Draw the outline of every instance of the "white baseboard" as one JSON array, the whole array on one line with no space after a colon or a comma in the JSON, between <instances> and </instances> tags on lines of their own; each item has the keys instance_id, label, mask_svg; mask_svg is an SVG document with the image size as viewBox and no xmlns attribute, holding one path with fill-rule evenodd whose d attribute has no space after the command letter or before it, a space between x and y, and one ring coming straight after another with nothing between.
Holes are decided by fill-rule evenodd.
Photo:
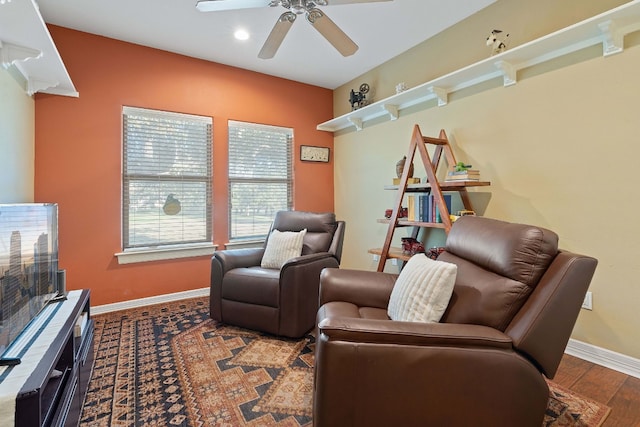
<instances>
[{"instance_id":1,"label":"white baseboard","mask_svg":"<svg viewBox=\"0 0 640 427\"><path fill-rule=\"evenodd\" d=\"M609 350L576 340L570 339L565 351L568 354L588 361L623 373L640 379L640 360Z\"/></svg>"},{"instance_id":2,"label":"white baseboard","mask_svg":"<svg viewBox=\"0 0 640 427\"><path fill-rule=\"evenodd\" d=\"M210 287L198 289L144 298L114 303L91 307L91 315L98 315L116 311L142 307L150 305L165 303L185 299L203 296L208 296L210 291Z\"/></svg>"}]
</instances>

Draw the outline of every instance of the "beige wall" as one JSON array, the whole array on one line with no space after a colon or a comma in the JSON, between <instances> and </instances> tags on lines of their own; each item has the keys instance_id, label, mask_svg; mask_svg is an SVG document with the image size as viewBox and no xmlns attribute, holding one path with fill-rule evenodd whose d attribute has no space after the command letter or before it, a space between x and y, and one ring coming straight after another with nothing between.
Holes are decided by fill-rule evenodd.
<instances>
[{"instance_id":1,"label":"beige wall","mask_svg":"<svg viewBox=\"0 0 640 427\"><path fill-rule=\"evenodd\" d=\"M505 88L497 81L465 94L452 94L449 105L440 108L432 104L418 111L403 114L399 120L368 126L361 132L344 132L335 136L336 213L348 223L343 264L345 268L375 269L375 264L365 250L382 245L387 227L375 222L392 205L394 194L382 189L394 175L395 164L406 152L414 123L419 124L424 134L435 136L442 127L447 131L458 159L473 164L493 185L473 195L485 216L547 227L559 233L561 247L598 258L599 265L590 289L593 293L593 311L582 310L572 338L640 359L640 317L635 303L640 300L640 288L637 284L640 228L636 213L638 203L635 198L640 180L634 176L640 156L639 85L637 75L640 64L640 32L626 37L624 53L604 58L598 49L591 49L561 60L519 73L519 84ZM371 73L392 83L410 80L399 72L420 61L411 55L400 57ZM499 2L448 31L453 42L480 26L478 19L490 16L489 9L501 10L507 4ZM579 11L569 13L570 5L584 2L570 1L556 6L545 0L547 16L562 16L566 26L587 17ZM616 6L620 2L589 2L591 15ZM517 7L511 10L516 17L525 16ZM351 85L335 91L335 100ZM424 172L417 168L416 176L424 176ZM539 11L535 15L540 18L546 14ZM546 28L555 27L545 21ZM510 5L525 2L514 0ZM364 77L353 82L367 81Z\"/></svg>"},{"instance_id":2,"label":"beige wall","mask_svg":"<svg viewBox=\"0 0 640 427\"><path fill-rule=\"evenodd\" d=\"M8 71L0 67L0 158L2 162L0 169L0 203L18 203L33 202L34 192L34 122L35 118L33 98L27 95L20 83L20 77L17 71L12 66Z\"/></svg>"}]
</instances>

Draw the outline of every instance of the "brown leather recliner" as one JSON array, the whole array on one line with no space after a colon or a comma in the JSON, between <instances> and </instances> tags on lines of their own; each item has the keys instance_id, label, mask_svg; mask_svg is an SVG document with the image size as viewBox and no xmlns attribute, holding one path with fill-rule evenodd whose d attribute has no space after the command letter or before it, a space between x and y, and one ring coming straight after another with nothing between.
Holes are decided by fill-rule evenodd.
<instances>
[{"instance_id":1,"label":"brown leather recliner","mask_svg":"<svg viewBox=\"0 0 640 427\"><path fill-rule=\"evenodd\" d=\"M397 275L365 271L327 269L322 272L315 362L314 427L363 426L541 426L550 393L544 377L553 378L561 359L597 264L596 259L558 250L556 233L537 227L510 223L479 217L463 217L454 223L446 242L446 250L437 259L456 264L458 268L453 295L440 323L419 323L392 321L387 315L387 305Z\"/></svg>"},{"instance_id":2,"label":"brown leather recliner","mask_svg":"<svg viewBox=\"0 0 640 427\"><path fill-rule=\"evenodd\" d=\"M280 336L298 338L313 329L318 308L318 293L320 272L327 267L339 268L342 251L345 223L336 219L334 213L316 213L296 211L281 211L276 214L271 230L288 231L300 231L306 228L307 232L304 237L302 255L286 262L280 270L261 268L261 261L268 241L260 248L215 251L211 261L210 316L215 320Z\"/></svg>"}]
</instances>

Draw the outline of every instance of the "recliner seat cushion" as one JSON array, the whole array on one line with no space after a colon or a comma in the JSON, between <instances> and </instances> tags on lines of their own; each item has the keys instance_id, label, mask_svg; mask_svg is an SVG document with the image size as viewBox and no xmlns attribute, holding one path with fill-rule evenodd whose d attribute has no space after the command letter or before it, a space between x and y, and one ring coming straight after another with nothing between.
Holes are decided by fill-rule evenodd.
<instances>
[{"instance_id":1,"label":"recliner seat cushion","mask_svg":"<svg viewBox=\"0 0 640 427\"><path fill-rule=\"evenodd\" d=\"M248 268L238 268L230 271L224 276L221 291L223 300L229 300L258 305L273 307L279 307L280 287L279 283L280 277L280 271L273 269L265 269L258 267L250 267Z\"/></svg>"}]
</instances>

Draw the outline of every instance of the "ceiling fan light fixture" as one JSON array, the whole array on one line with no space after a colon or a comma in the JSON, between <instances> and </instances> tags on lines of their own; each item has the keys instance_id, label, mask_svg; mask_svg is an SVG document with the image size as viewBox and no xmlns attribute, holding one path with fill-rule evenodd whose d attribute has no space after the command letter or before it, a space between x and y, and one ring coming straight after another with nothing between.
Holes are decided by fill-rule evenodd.
<instances>
[{"instance_id":1,"label":"ceiling fan light fixture","mask_svg":"<svg viewBox=\"0 0 640 427\"><path fill-rule=\"evenodd\" d=\"M242 28L238 29L234 32L234 37L238 40L243 41L248 40L250 36L248 32L244 29L240 29Z\"/></svg>"}]
</instances>

